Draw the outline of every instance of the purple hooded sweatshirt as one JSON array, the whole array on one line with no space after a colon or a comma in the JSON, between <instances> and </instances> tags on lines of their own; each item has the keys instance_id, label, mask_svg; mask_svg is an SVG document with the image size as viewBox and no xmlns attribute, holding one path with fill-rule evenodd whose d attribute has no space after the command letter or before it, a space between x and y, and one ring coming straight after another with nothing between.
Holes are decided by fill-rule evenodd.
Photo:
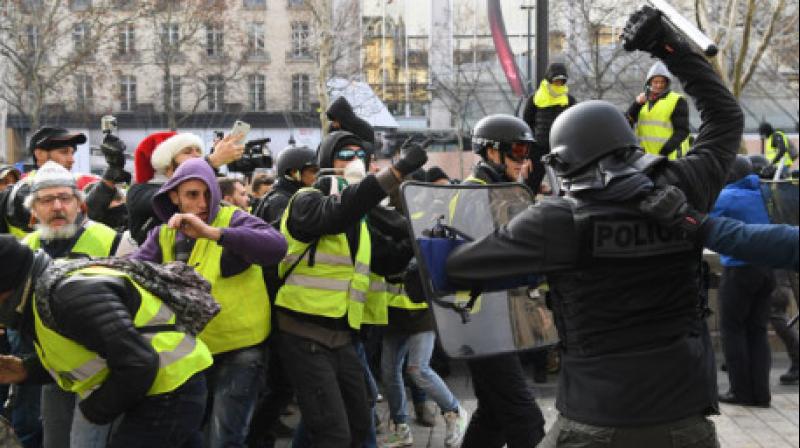
<instances>
[{"instance_id":1,"label":"purple hooded sweatshirt","mask_svg":"<svg viewBox=\"0 0 800 448\"><path fill-rule=\"evenodd\" d=\"M287 250L287 243L283 235L264 221L241 210L236 210L233 214L229 227L222 229L221 243L223 251L220 263L221 272L224 277L235 275L245 270L252 264L267 266L275 265L281 261ZM173 204L168 193L186 180L197 179L205 183L210 191L210 198L208 223L213 222L219 210L222 195L213 170L204 159L197 158L186 161L180 165L167 183L163 185L153 199L153 210L157 217L166 223L174 214L179 212L177 206ZM142 246L131 255L132 259L162 263L163 259L159 242L160 226L151 230ZM179 232L177 237L183 236Z\"/></svg>"}]
</instances>

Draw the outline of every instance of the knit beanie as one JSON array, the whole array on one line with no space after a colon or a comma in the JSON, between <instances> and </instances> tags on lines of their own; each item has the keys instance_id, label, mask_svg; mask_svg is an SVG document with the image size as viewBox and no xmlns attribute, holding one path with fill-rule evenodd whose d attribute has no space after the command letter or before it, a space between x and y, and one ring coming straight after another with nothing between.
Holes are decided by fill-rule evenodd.
<instances>
[{"instance_id":1,"label":"knit beanie","mask_svg":"<svg viewBox=\"0 0 800 448\"><path fill-rule=\"evenodd\" d=\"M190 133L178 133L161 142L155 149L151 157L151 164L157 173L164 174L176 155L185 148L194 146L198 148L202 151L204 145L202 139L197 135Z\"/></svg>"},{"instance_id":2,"label":"knit beanie","mask_svg":"<svg viewBox=\"0 0 800 448\"><path fill-rule=\"evenodd\" d=\"M46 161L37 171L31 183L31 193L35 193L42 189L56 187L70 187L77 190L75 176L61 165L53 161Z\"/></svg>"},{"instance_id":3,"label":"knit beanie","mask_svg":"<svg viewBox=\"0 0 800 448\"><path fill-rule=\"evenodd\" d=\"M13 236L8 234L0 235L0 259L4 266L0 271L0 292L14 290L26 277L33 261L33 253L28 247L23 245Z\"/></svg>"},{"instance_id":4,"label":"knit beanie","mask_svg":"<svg viewBox=\"0 0 800 448\"><path fill-rule=\"evenodd\" d=\"M167 131L165 132L157 132L149 135L142 140L137 147L134 153L134 171L136 183L145 183L154 177L155 171L151 163L151 157L158 144L177 134L173 131Z\"/></svg>"}]
</instances>

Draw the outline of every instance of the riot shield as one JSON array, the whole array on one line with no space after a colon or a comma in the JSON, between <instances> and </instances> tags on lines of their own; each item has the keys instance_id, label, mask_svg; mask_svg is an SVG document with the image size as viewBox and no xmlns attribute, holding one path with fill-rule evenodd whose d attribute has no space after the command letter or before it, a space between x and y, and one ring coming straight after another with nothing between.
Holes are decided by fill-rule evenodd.
<instances>
[{"instance_id":1,"label":"riot shield","mask_svg":"<svg viewBox=\"0 0 800 448\"><path fill-rule=\"evenodd\" d=\"M761 180L761 191L770 219L773 224L786 224L798 226L798 214L800 207L800 189L797 178L790 180L766 181ZM796 304L800 304L798 277L796 272L787 271L785 275L788 279ZM796 314L790 321L789 326L793 325L799 320Z\"/></svg>"},{"instance_id":2,"label":"riot shield","mask_svg":"<svg viewBox=\"0 0 800 448\"><path fill-rule=\"evenodd\" d=\"M515 284L524 285L507 288L504 284L489 292L467 291L454 291L447 285L443 262L451 249L468 240L479 239L491 233L533 203L533 194L522 184L466 185L438 185L426 183L408 182L402 185L401 193L423 282L423 288L434 316L440 342L448 355L455 358L475 358L506 352L520 351L551 345L558 341L552 315L546 305L544 294L530 284L529 277ZM442 227L451 232L449 236L440 235Z\"/></svg>"}]
</instances>

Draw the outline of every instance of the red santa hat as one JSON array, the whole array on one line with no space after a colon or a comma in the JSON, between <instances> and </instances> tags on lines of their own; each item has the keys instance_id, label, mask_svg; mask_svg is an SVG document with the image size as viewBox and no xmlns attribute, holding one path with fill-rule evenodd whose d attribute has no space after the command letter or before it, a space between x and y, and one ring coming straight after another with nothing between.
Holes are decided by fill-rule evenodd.
<instances>
[{"instance_id":1,"label":"red santa hat","mask_svg":"<svg viewBox=\"0 0 800 448\"><path fill-rule=\"evenodd\" d=\"M143 183L147 182L155 176L155 170L151 162L152 155L158 145L162 142L177 134L175 131L167 131L165 132L157 132L149 135L139 143L134 153L134 171L136 183Z\"/></svg>"}]
</instances>

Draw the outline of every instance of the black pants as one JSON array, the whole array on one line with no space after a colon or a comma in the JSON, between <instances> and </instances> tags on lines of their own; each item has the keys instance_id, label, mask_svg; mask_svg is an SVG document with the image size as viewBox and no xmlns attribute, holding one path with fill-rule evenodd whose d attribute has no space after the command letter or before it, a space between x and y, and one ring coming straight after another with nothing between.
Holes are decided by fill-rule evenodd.
<instances>
[{"instance_id":1,"label":"black pants","mask_svg":"<svg viewBox=\"0 0 800 448\"><path fill-rule=\"evenodd\" d=\"M281 412L291 401L294 394L291 384L286 374L279 352L273 339L269 339L269 360L266 373L264 391L251 422L248 438L250 446L260 446L259 444L270 446L274 445L275 439L272 429L280 420Z\"/></svg>"},{"instance_id":2,"label":"black pants","mask_svg":"<svg viewBox=\"0 0 800 448\"><path fill-rule=\"evenodd\" d=\"M334 349L328 348L314 341L286 333L281 331L278 335L279 352L288 377L294 387L304 424L310 435L314 447L360 447L368 435L371 418L363 369L352 344Z\"/></svg>"},{"instance_id":3,"label":"black pants","mask_svg":"<svg viewBox=\"0 0 800 448\"><path fill-rule=\"evenodd\" d=\"M794 273L784 270L775 270L776 286L771 298L771 308L770 321L776 333L784 344L791 361L791 368L796 369L800 366L800 344L798 340L798 330L788 327L788 323L787 308L794 295L792 289L790 276L795 275Z\"/></svg>"},{"instance_id":4,"label":"black pants","mask_svg":"<svg viewBox=\"0 0 800 448\"><path fill-rule=\"evenodd\" d=\"M462 448L499 448L506 444L508 448L529 447L535 446L543 439L545 420L526 382L526 378L517 354L505 354L471 361L467 363L471 372L475 395L478 401L476 410L472 417L462 444Z\"/></svg>"},{"instance_id":5,"label":"black pants","mask_svg":"<svg viewBox=\"0 0 800 448\"><path fill-rule=\"evenodd\" d=\"M770 402L769 375L771 364L771 356L767 333L767 326L770 310L770 297L775 285L774 277L770 269L750 266L724 268L719 289L720 319L723 346L731 388L730 392L739 400L746 403L766 404Z\"/></svg>"}]
</instances>

